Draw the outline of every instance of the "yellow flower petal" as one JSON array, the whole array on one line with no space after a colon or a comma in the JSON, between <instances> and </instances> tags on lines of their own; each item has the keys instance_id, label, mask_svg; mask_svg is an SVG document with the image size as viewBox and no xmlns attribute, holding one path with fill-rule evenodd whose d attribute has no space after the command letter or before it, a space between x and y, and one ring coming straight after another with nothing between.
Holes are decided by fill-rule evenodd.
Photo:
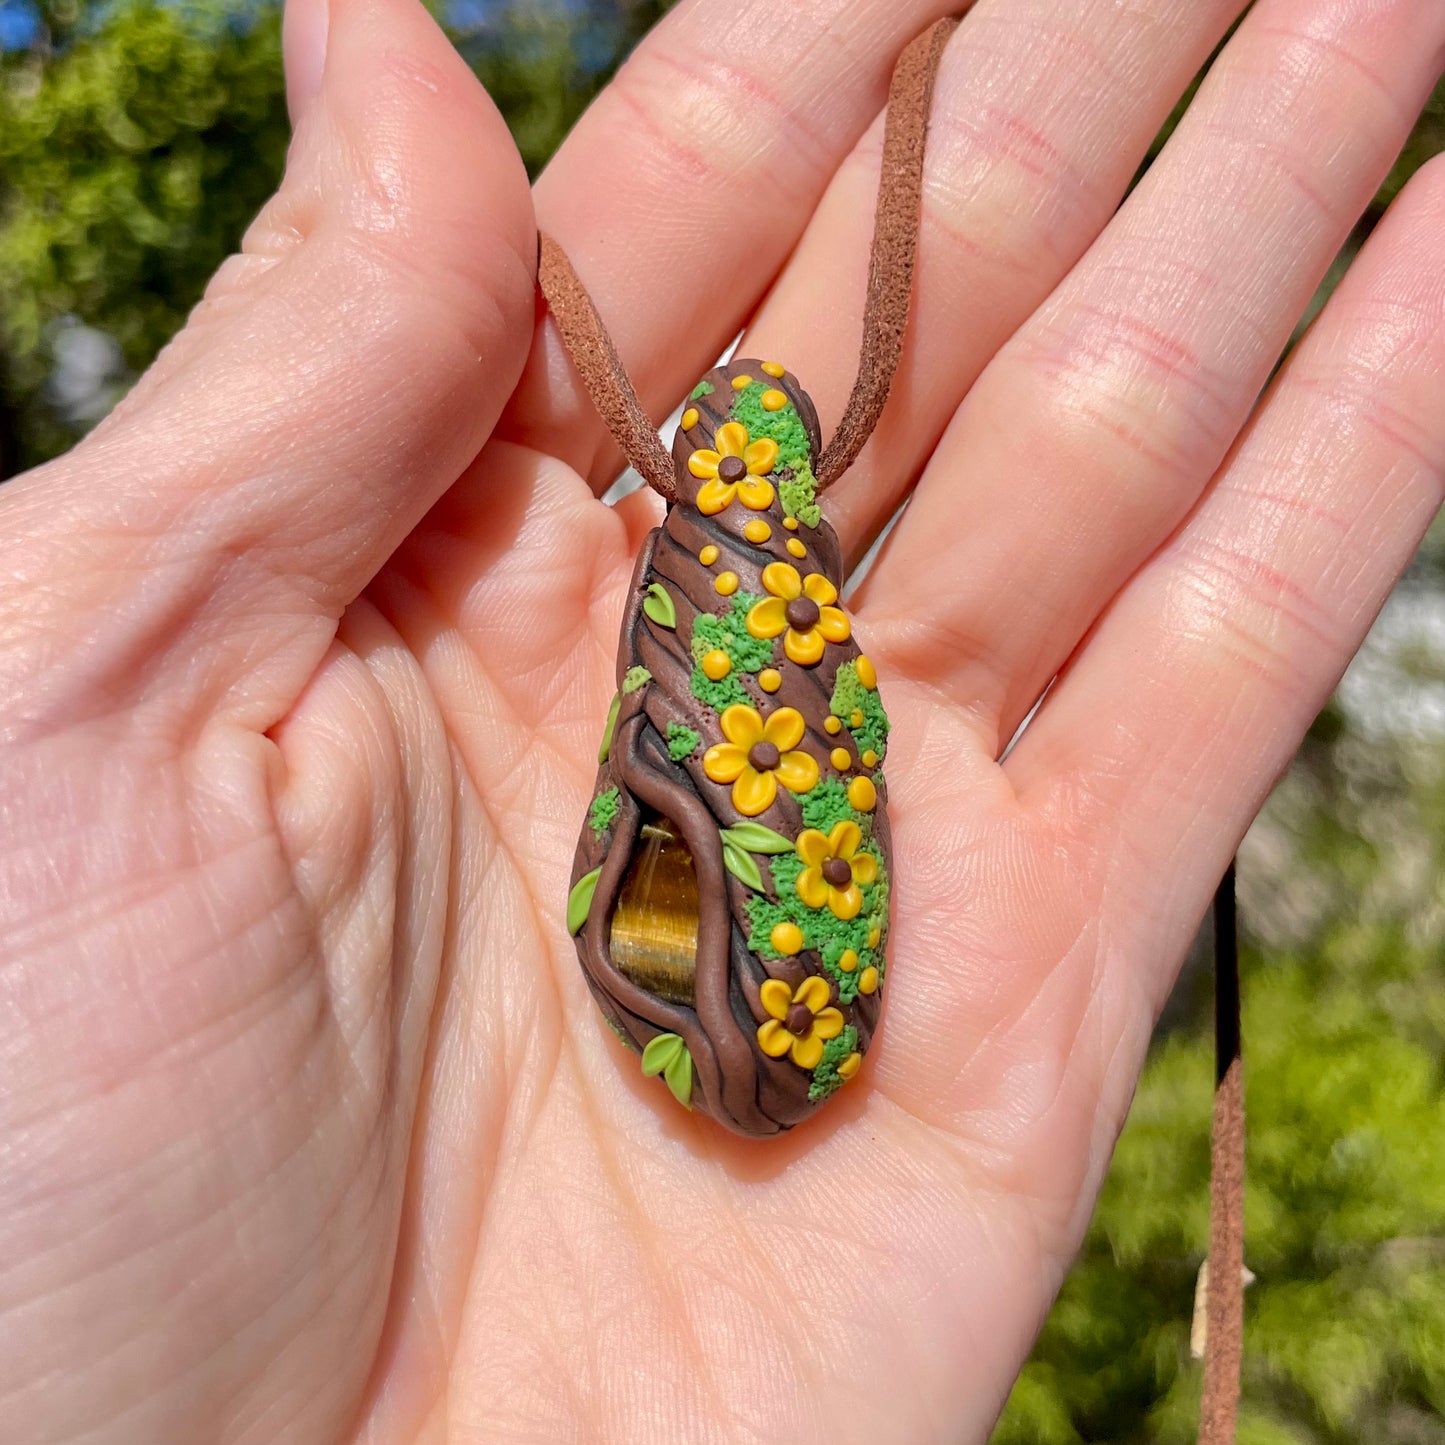
<instances>
[{"instance_id":1,"label":"yellow flower petal","mask_svg":"<svg viewBox=\"0 0 1445 1445\"><path fill-rule=\"evenodd\" d=\"M688 465L692 475L701 480L716 478L720 459L718 451L708 448L694 450L689 458Z\"/></svg>"},{"instance_id":2,"label":"yellow flower petal","mask_svg":"<svg viewBox=\"0 0 1445 1445\"><path fill-rule=\"evenodd\" d=\"M778 1020L770 1018L758 1027L757 1036L759 1045L765 1054L774 1058L781 1058L789 1052L793 1042L793 1038Z\"/></svg>"},{"instance_id":3,"label":"yellow flower petal","mask_svg":"<svg viewBox=\"0 0 1445 1445\"><path fill-rule=\"evenodd\" d=\"M772 772L760 772L748 766L733 784L732 799L734 807L746 817L754 817L766 811L776 799L777 783Z\"/></svg>"},{"instance_id":4,"label":"yellow flower petal","mask_svg":"<svg viewBox=\"0 0 1445 1445\"><path fill-rule=\"evenodd\" d=\"M823 1051L823 1042L812 1034L805 1038L796 1039L791 1046L791 1055L793 1063L806 1070L812 1070L821 1062Z\"/></svg>"},{"instance_id":5,"label":"yellow flower petal","mask_svg":"<svg viewBox=\"0 0 1445 1445\"><path fill-rule=\"evenodd\" d=\"M770 438L759 438L748 445L744 454L744 459L750 474L760 476L770 472L775 464L779 453L778 443Z\"/></svg>"},{"instance_id":6,"label":"yellow flower petal","mask_svg":"<svg viewBox=\"0 0 1445 1445\"><path fill-rule=\"evenodd\" d=\"M785 602L794 600L802 595L802 582L797 570L791 564L782 562L772 562L764 568L761 577L765 589L775 597L780 598Z\"/></svg>"},{"instance_id":7,"label":"yellow flower petal","mask_svg":"<svg viewBox=\"0 0 1445 1445\"><path fill-rule=\"evenodd\" d=\"M838 1076L846 1082L856 1075L861 1065L862 1057L859 1052L854 1051L838 1064L837 1069Z\"/></svg>"},{"instance_id":8,"label":"yellow flower petal","mask_svg":"<svg viewBox=\"0 0 1445 1445\"><path fill-rule=\"evenodd\" d=\"M827 835L816 829L806 829L798 836L795 846L797 854L807 866L818 868L832 855Z\"/></svg>"},{"instance_id":9,"label":"yellow flower petal","mask_svg":"<svg viewBox=\"0 0 1445 1445\"><path fill-rule=\"evenodd\" d=\"M794 708L785 706L777 709L770 715L763 727L762 736L764 740L773 744L782 752L795 748L804 738L806 731L806 723L800 712Z\"/></svg>"},{"instance_id":10,"label":"yellow flower petal","mask_svg":"<svg viewBox=\"0 0 1445 1445\"><path fill-rule=\"evenodd\" d=\"M781 598L769 597L755 604L748 612L745 625L752 636L762 639L774 638L786 629L786 603Z\"/></svg>"},{"instance_id":11,"label":"yellow flower petal","mask_svg":"<svg viewBox=\"0 0 1445 1445\"><path fill-rule=\"evenodd\" d=\"M772 1018L780 1021L785 1019L792 1001L791 991L786 983L777 979L768 979L760 987L760 1001L765 1010Z\"/></svg>"},{"instance_id":12,"label":"yellow flower petal","mask_svg":"<svg viewBox=\"0 0 1445 1445\"><path fill-rule=\"evenodd\" d=\"M714 436L715 447L722 456L744 456L749 442L749 435L746 427L739 422L731 421L720 426Z\"/></svg>"},{"instance_id":13,"label":"yellow flower petal","mask_svg":"<svg viewBox=\"0 0 1445 1445\"><path fill-rule=\"evenodd\" d=\"M861 890L856 883L852 883L843 890L829 888L828 905L836 918L845 921L850 920L858 915L861 910L862 902ZM734 783L734 794L739 785Z\"/></svg>"},{"instance_id":14,"label":"yellow flower petal","mask_svg":"<svg viewBox=\"0 0 1445 1445\"><path fill-rule=\"evenodd\" d=\"M748 750L764 737L764 724L758 712L747 704L733 704L724 709L720 717L721 730L728 741Z\"/></svg>"},{"instance_id":15,"label":"yellow flower petal","mask_svg":"<svg viewBox=\"0 0 1445 1445\"><path fill-rule=\"evenodd\" d=\"M794 662L802 666L812 666L819 662L824 655L825 643L820 632L815 628L802 633L788 629L784 642L784 650L787 657Z\"/></svg>"},{"instance_id":16,"label":"yellow flower petal","mask_svg":"<svg viewBox=\"0 0 1445 1445\"><path fill-rule=\"evenodd\" d=\"M828 836L832 856L846 860L852 858L862 841L861 829L858 824L850 819L844 819L835 824Z\"/></svg>"},{"instance_id":17,"label":"yellow flower petal","mask_svg":"<svg viewBox=\"0 0 1445 1445\"><path fill-rule=\"evenodd\" d=\"M872 853L858 853L852 860L852 876L855 883L870 885L875 882L877 875L877 865Z\"/></svg>"},{"instance_id":18,"label":"yellow flower petal","mask_svg":"<svg viewBox=\"0 0 1445 1445\"><path fill-rule=\"evenodd\" d=\"M818 761L804 751L790 751L783 754L776 772L777 780L792 792L800 794L810 792L817 784L819 777Z\"/></svg>"},{"instance_id":19,"label":"yellow flower petal","mask_svg":"<svg viewBox=\"0 0 1445 1445\"><path fill-rule=\"evenodd\" d=\"M800 872L796 881L796 889L800 898L808 907L817 909L826 906L831 891L818 867L809 867Z\"/></svg>"},{"instance_id":20,"label":"yellow flower petal","mask_svg":"<svg viewBox=\"0 0 1445 1445\"><path fill-rule=\"evenodd\" d=\"M827 1005L829 997L829 988L826 980L820 976L814 975L804 980L792 995L791 1002L803 1004L815 1015Z\"/></svg>"},{"instance_id":21,"label":"yellow flower petal","mask_svg":"<svg viewBox=\"0 0 1445 1445\"><path fill-rule=\"evenodd\" d=\"M698 491L697 505L700 512L705 515L715 515L723 511L731 504L736 492L736 484L726 483L715 478L706 482Z\"/></svg>"},{"instance_id":22,"label":"yellow flower petal","mask_svg":"<svg viewBox=\"0 0 1445 1445\"><path fill-rule=\"evenodd\" d=\"M732 783L747 765L746 749L735 744L725 743L711 746L704 755L703 764L704 772L713 781L721 784Z\"/></svg>"},{"instance_id":23,"label":"yellow flower petal","mask_svg":"<svg viewBox=\"0 0 1445 1445\"><path fill-rule=\"evenodd\" d=\"M842 1031L844 1024L843 1016L837 1008L827 1007L817 1012L814 1023L814 1036L822 1040L828 1040L838 1036Z\"/></svg>"},{"instance_id":24,"label":"yellow flower petal","mask_svg":"<svg viewBox=\"0 0 1445 1445\"><path fill-rule=\"evenodd\" d=\"M745 506L752 510L763 511L771 507L775 494L772 483L765 481L746 478L738 483L738 496Z\"/></svg>"},{"instance_id":25,"label":"yellow flower petal","mask_svg":"<svg viewBox=\"0 0 1445 1445\"><path fill-rule=\"evenodd\" d=\"M847 641L851 634L851 627L847 616L841 609L830 606L821 606L820 617L816 629L827 642L839 643Z\"/></svg>"},{"instance_id":26,"label":"yellow flower petal","mask_svg":"<svg viewBox=\"0 0 1445 1445\"><path fill-rule=\"evenodd\" d=\"M812 573L803 581L803 594L821 606L836 602L838 595L837 587L822 574Z\"/></svg>"}]
</instances>

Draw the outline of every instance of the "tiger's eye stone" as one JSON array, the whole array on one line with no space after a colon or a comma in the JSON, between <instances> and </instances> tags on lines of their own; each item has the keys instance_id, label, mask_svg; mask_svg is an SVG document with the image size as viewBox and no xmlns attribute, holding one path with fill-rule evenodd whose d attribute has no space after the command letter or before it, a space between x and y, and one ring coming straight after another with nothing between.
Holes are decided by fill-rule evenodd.
<instances>
[{"instance_id":1,"label":"tiger's eye stone","mask_svg":"<svg viewBox=\"0 0 1445 1445\"><path fill-rule=\"evenodd\" d=\"M634 983L663 999L679 1004L693 1004L699 912L699 893L693 858L675 824L663 816L643 824L611 922L610 949L615 966Z\"/></svg>"}]
</instances>

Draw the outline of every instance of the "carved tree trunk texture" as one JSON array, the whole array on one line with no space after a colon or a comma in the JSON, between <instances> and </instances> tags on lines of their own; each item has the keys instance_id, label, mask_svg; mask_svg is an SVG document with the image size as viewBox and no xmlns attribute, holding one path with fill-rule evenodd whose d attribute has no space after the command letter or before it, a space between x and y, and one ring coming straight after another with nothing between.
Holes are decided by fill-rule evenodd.
<instances>
[{"instance_id":1,"label":"carved tree trunk texture","mask_svg":"<svg viewBox=\"0 0 1445 1445\"><path fill-rule=\"evenodd\" d=\"M829 983L829 1002L857 1032L856 1051L865 1054L877 1026L881 996L861 994L841 1007L837 987L814 950L778 959L763 959L749 950L749 900L760 896L726 868L720 831L747 820L734 807L730 786L710 780L702 764L707 748L724 740L717 710L694 695L693 626L700 613L727 614L734 601L714 586L721 573L736 573L740 592L766 597L761 571L771 562L787 562L803 576L815 572L842 586L840 547L830 525L787 527L780 495L767 511L750 510L737 500L716 515L706 517L694 505L699 484L686 465L695 447L710 447L735 398L732 377L750 374L784 391L805 427L817 456L817 421L811 402L789 375L774 379L755 361L736 361L709 374L713 392L692 402L700 417L673 445L679 500L640 550L624 621L617 665L618 690L631 670L644 668L651 678L622 696L609 754L599 769L594 795L618 788L618 812L602 837L583 824L571 882L600 868L587 919L576 939L581 965L602 1011L625 1038L640 1049L660 1033L676 1034L691 1053L695 1077L693 1102L737 1133L768 1136L791 1127L820 1107L808 1097L814 1075L785 1056L771 1059L758 1045L758 1029L768 1018L758 991L771 976L794 988L815 973ZM647 809L673 820L693 855L700 895L693 1006L664 999L626 976L614 962L610 942L612 921ZM780 707L796 708L808 727L799 749L816 757L821 780L873 776L877 793L871 833L885 879L892 871L883 777L861 764L858 747L846 726L834 735L825 730L838 667L861 654L855 638L843 642L827 644L822 661L808 668L785 658L783 637L774 640L772 665L782 674L781 686L770 695L759 687L756 674L734 672L750 703L765 719ZM805 827L800 799L780 785L773 805L752 820L794 841ZM643 603L655 583L663 585L675 608L675 626L665 626L646 615ZM674 762L667 745L669 723L687 726L703 740L690 756ZM754 519L768 522L772 536L759 546L743 540L742 527ZM768 856L757 856L766 898L778 897ZM850 767L840 771L829 759L840 746L850 753ZM716 561L704 566L698 555L708 543L719 549ZM786 550L790 537L800 539L807 551L801 558ZM874 952L881 967L885 938Z\"/></svg>"}]
</instances>

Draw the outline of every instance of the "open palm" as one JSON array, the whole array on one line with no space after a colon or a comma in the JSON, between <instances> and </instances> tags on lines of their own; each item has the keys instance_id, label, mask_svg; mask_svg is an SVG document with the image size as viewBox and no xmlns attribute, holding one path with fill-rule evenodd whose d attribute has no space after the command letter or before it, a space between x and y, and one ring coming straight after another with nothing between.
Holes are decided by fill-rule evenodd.
<instances>
[{"instance_id":1,"label":"open palm","mask_svg":"<svg viewBox=\"0 0 1445 1445\"><path fill-rule=\"evenodd\" d=\"M532 195L489 102L413 0L295 0L287 24L296 141L286 184L186 330L111 420L74 453L0 493L0 669L6 700L0 795L0 1418L17 1441L922 1442L983 1439L1082 1233L1158 1009L1225 861L1439 505L1445 424L1445 169L1416 178L1263 404L1254 403L1320 275L1399 147L1445 53L1439 0L1260 0L1144 184L1114 213L1158 125L1243 6L1238 0L983 0L950 45L939 81L911 340L885 421L827 508L855 560L912 493L853 609L894 718L889 778L898 878L885 1030L860 1079L808 1127L760 1144L683 1113L613 1040L592 1008L561 918L570 858L590 789L633 552L656 512L650 495L599 504L617 460L533 301L534 217L570 250L649 406L665 412L743 326L746 352L785 360L834 422L853 379L887 74L902 44L949 7L937 0L683 0L584 121ZM1047 701L1004 763L1002 749L1055 675Z\"/></svg>"}]
</instances>

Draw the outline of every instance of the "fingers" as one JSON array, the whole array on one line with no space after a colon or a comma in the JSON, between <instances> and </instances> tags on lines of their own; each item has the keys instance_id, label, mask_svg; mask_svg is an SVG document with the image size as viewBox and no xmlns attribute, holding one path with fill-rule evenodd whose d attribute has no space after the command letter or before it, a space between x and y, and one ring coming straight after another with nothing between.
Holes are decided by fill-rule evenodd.
<instances>
[{"instance_id":1,"label":"fingers","mask_svg":"<svg viewBox=\"0 0 1445 1445\"><path fill-rule=\"evenodd\" d=\"M538 224L566 249L596 304L645 407L655 416L674 406L741 328L794 244L839 162L882 107L893 63L906 44L938 17L966 8L962 0L815 0L787 5L771 0L685 0L651 34L575 129L536 186ZM553 327L542 327L522 387L505 423L507 436L562 457L604 489L618 468L618 457L570 369Z\"/></svg>"},{"instance_id":2,"label":"fingers","mask_svg":"<svg viewBox=\"0 0 1445 1445\"><path fill-rule=\"evenodd\" d=\"M1121 931L1192 928L1238 839L1347 663L1440 504L1445 480L1445 159L1420 172L1392 208L1282 376L1198 511L1120 594L1004 765L1025 801L1072 818L1076 832L1109 867L1108 899Z\"/></svg>"},{"instance_id":3,"label":"fingers","mask_svg":"<svg viewBox=\"0 0 1445 1445\"><path fill-rule=\"evenodd\" d=\"M192 703L210 705L223 695L267 724L327 649L335 617L480 447L517 378L531 337L535 241L525 175L499 115L432 19L412 0L322 0L294 0L287 28L295 134L284 185L250 230L243 254L224 267L188 325L115 415L69 457L4 489L0 526L19 574L0 601L0 676L16 669L37 712L183 684ZM60 690L48 699L40 672Z\"/></svg>"},{"instance_id":4,"label":"fingers","mask_svg":"<svg viewBox=\"0 0 1445 1445\"><path fill-rule=\"evenodd\" d=\"M1157 130L1242 5L1236 0L1159 0L1124 8L1109 0L1010 0L1005 5L982 0L949 43L935 93L928 143L920 254L903 364L872 442L828 494L828 515L854 561L896 508L981 369L1065 275L1113 214ZM829 437L843 407L857 364L882 143L881 117L840 168L793 256L742 343L744 355L775 356L805 380Z\"/></svg>"},{"instance_id":5,"label":"fingers","mask_svg":"<svg viewBox=\"0 0 1445 1445\"><path fill-rule=\"evenodd\" d=\"M1437 73L1445 37L1445 7L1431 0L1380 7L1368 1L1270 0L1254 8L1225 50L1163 154L1088 256L983 374L934 456L867 595L875 634L890 629L902 661L978 712L984 727L1004 741L1109 598L1187 512L1242 424L1317 282L1397 153Z\"/></svg>"}]
</instances>

